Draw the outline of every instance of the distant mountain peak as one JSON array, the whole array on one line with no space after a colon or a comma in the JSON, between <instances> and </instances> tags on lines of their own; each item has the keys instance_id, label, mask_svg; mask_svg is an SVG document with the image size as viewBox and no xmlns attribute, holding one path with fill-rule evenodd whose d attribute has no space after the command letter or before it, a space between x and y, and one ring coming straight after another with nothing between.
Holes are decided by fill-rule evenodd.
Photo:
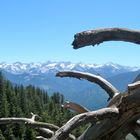
<instances>
[{"instance_id":1,"label":"distant mountain peak","mask_svg":"<svg viewBox=\"0 0 140 140\"><path fill-rule=\"evenodd\" d=\"M0 63L0 69L4 70L4 71L13 73L14 74L28 73L31 74L40 74L40 73L44 74L50 72L55 72L65 70L76 70L85 72L96 73L101 73L101 74L106 76L107 73L117 74L120 73L132 71L136 71L140 69L140 67L134 67L124 66L110 62L105 64L88 64L80 63L62 62L56 62L48 61L44 63L37 62L27 63L18 62L12 63L8 63L4 62Z\"/></svg>"},{"instance_id":2,"label":"distant mountain peak","mask_svg":"<svg viewBox=\"0 0 140 140\"><path fill-rule=\"evenodd\" d=\"M54 92L59 92L63 94L64 94L65 98L84 105L90 107L91 109L106 105L106 102L108 97L100 87L95 84L89 82L85 80L80 80L73 78L61 78L55 77L55 76L58 71L69 70L73 70L91 73L94 74L98 74L110 81L112 84L120 89L126 89L127 84L131 83L140 72L140 68L138 67L130 67L112 63L100 64L86 64L82 63L60 62L54 62L48 61L44 63L37 62L27 63L16 62L14 63L8 63L4 62L0 63L0 68L1 70L4 74L6 78L16 84L20 84L27 85L31 84L33 85L41 88L48 91L49 95L50 94ZM94 102L91 101L94 99ZM119 82L122 81L121 83ZM88 104L91 103L93 104Z\"/></svg>"}]
</instances>

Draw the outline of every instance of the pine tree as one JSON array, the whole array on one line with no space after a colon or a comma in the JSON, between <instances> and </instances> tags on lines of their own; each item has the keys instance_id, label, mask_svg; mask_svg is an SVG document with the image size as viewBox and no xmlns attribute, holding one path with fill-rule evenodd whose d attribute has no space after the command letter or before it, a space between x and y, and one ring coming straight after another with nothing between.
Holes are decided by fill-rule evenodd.
<instances>
[{"instance_id":1,"label":"pine tree","mask_svg":"<svg viewBox=\"0 0 140 140\"><path fill-rule=\"evenodd\" d=\"M61 107L61 105L64 101L64 97L58 93L54 93L51 97L49 97L46 91L40 89L30 85L26 87L22 85L14 85L9 81L7 81L3 76L1 72L0 75L0 117L28 117L30 116L30 112L32 112L39 115L43 119L39 120L42 121L55 124L59 126L60 126L72 117L72 113ZM28 128L24 125L14 124L16 125L10 125L4 126L6 125L0 125L0 140L28 140L34 140L36 135L36 131L30 128Z\"/></svg>"},{"instance_id":2,"label":"pine tree","mask_svg":"<svg viewBox=\"0 0 140 140\"><path fill-rule=\"evenodd\" d=\"M2 133L1 129L0 132L0 140L6 140Z\"/></svg>"},{"instance_id":3,"label":"pine tree","mask_svg":"<svg viewBox=\"0 0 140 140\"><path fill-rule=\"evenodd\" d=\"M12 128L9 126L8 128L8 125L4 133L4 134L7 140L16 140L15 136L14 136Z\"/></svg>"},{"instance_id":4,"label":"pine tree","mask_svg":"<svg viewBox=\"0 0 140 140\"><path fill-rule=\"evenodd\" d=\"M8 106L7 97L5 91L5 80L1 72L0 73L0 100L1 98L0 103L0 109L1 107L0 113L0 117L7 117L9 115L9 111Z\"/></svg>"}]
</instances>

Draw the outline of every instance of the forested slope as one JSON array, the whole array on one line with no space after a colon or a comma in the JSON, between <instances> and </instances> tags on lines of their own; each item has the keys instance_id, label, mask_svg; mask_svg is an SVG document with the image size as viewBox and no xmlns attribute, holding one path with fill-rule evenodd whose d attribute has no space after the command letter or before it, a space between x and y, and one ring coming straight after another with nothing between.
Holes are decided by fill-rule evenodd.
<instances>
[{"instance_id":1,"label":"forested slope","mask_svg":"<svg viewBox=\"0 0 140 140\"><path fill-rule=\"evenodd\" d=\"M47 93L47 92L31 85L25 87L21 85L13 85L10 81L6 80L2 74L1 72L0 75L0 118L11 117L24 117L29 118L31 117L30 113L32 112L39 115L40 117L39 121L45 122L49 122L57 125L60 126L65 123L68 119L72 117L73 114L69 111L62 108L61 105L63 103L64 97L58 93L54 93L50 98ZM30 128L25 125L18 125L20 124L12 125L11 124L6 126L4 125L0 125L0 140L31 140L35 139L35 136L40 134L34 130L35 129Z\"/></svg>"}]
</instances>

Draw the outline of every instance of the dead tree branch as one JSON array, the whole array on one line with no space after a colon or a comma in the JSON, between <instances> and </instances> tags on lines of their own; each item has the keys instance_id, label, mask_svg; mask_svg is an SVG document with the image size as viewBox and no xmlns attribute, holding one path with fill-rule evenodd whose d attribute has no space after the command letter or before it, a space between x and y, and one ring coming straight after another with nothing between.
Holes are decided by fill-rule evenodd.
<instances>
[{"instance_id":1,"label":"dead tree branch","mask_svg":"<svg viewBox=\"0 0 140 140\"><path fill-rule=\"evenodd\" d=\"M114 109L118 111L117 113L116 111L116 117L106 117L103 114L98 116L99 111L96 115L92 112L83 113L74 117L58 130L57 130L55 134L52 138L52 140L64 140L71 131L82 123L87 123L89 122L93 124L81 135L76 139L81 140L118 140L118 139L122 140L128 133L132 132L132 128L136 129L135 124L140 117L140 86L139 77L136 78L135 83L129 84L128 87L128 91L122 94L119 94L119 91L107 81L104 79L102 77L86 73L69 71L63 71L65 72L60 72L56 74L56 76L63 77L72 77L80 79L85 79L91 82L93 82L99 85L106 91L112 99L110 103L109 104L107 109ZM72 45L73 45L74 49L77 49L85 46L92 45L97 45L105 41L124 41L131 42L136 44L140 44L140 31L136 31L122 28L104 28L106 29L101 29L82 32L75 35L75 38ZM103 117L104 116L104 119L100 119ZM92 116L91 118L88 116ZM103 110L107 108L102 109ZM92 115L90 114L93 113Z\"/></svg>"},{"instance_id":2,"label":"dead tree branch","mask_svg":"<svg viewBox=\"0 0 140 140\"><path fill-rule=\"evenodd\" d=\"M77 115L71 119L63 126L57 131L56 132L53 138L51 139L54 140L65 140L70 132L75 128L79 126L81 124L85 123L89 123L89 122L93 124L99 121L103 120L107 118L111 118L116 117L118 116L119 112L117 108L105 108L103 109L102 109L95 111L84 113Z\"/></svg>"},{"instance_id":3,"label":"dead tree branch","mask_svg":"<svg viewBox=\"0 0 140 140\"><path fill-rule=\"evenodd\" d=\"M112 106L116 108L120 111L118 116L120 117L112 118L98 121L101 123L92 124L78 139L79 140L83 140L88 139L90 140L90 136L92 140L100 139L105 138L103 139L108 140L110 135L110 138L111 136L113 140L116 139L122 139L132 130L128 129L125 128L128 128L132 124L130 123L135 121L135 122L139 119L140 115L140 90L139 81L132 84L129 84L128 89L129 87L129 92L127 92L123 94L119 94L112 98L111 103L109 103L109 106ZM69 133L76 127L81 124L82 121L83 120L74 118L71 120L65 125L57 131L56 132L53 138L57 140L62 139L66 139L65 138L67 135ZM90 81L86 76L86 78L80 75L76 76L74 74L68 71L65 72L60 72L56 75L58 76L67 77L75 77L80 79L82 77L83 79L87 79L91 82L91 78ZM85 113L81 114L79 115L84 115ZM87 114L91 113L92 112L88 112ZM76 123L80 121L80 123ZM109 133L113 133L113 135L111 134ZM82 119L85 120L85 119L86 118Z\"/></svg>"},{"instance_id":4,"label":"dead tree branch","mask_svg":"<svg viewBox=\"0 0 140 140\"><path fill-rule=\"evenodd\" d=\"M133 83L128 85L128 89L129 91L134 90L140 87L140 81L137 81Z\"/></svg>"},{"instance_id":5,"label":"dead tree branch","mask_svg":"<svg viewBox=\"0 0 140 140\"><path fill-rule=\"evenodd\" d=\"M36 140L48 140L48 139L41 136L38 136L37 135Z\"/></svg>"},{"instance_id":6,"label":"dead tree branch","mask_svg":"<svg viewBox=\"0 0 140 140\"><path fill-rule=\"evenodd\" d=\"M24 124L33 128L35 128L35 129L44 133L47 133L45 134L49 137L53 137L51 136L55 134L54 133L53 131L55 131L59 129L59 127L53 124L41 122L38 122L33 119L33 117L31 118L16 118L12 117L14 118L0 118L0 125L7 124ZM70 134L69 137L70 140L75 140L75 136L74 136ZM42 139L44 138L42 137L41 137Z\"/></svg>"},{"instance_id":7,"label":"dead tree branch","mask_svg":"<svg viewBox=\"0 0 140 140\"><path fill-rule=\"evenodd\" d=\"M32 119L26 118L16 118L12 117L14 118L0 118L0 125L5 124L24 124L28 126L30 126L34 128L37 128L38 127L50 129L50 130L55 131L59 129L59 127L55 125L47 123L34 121Z\"/></svg>"},{"instance_id":8,"label":"dead tree branch","mask_svg":"<svg viewBox=\"0 0 140 140\"><path fill-rule=\"evenodd\" d=\"M54 131L51 130L46 128L35 128L35 130L37 130L41 135L42 136L46 136L44 137L50 138L54 135Z\"/></svg>"},{"instance_id":9,"label":"dead tree branch","mask_svg":"<svg viewBox=\"0 0 140 140\"><path fill-rule=\"evenodd\" d=\"M75 78L89 80L87 81L93 82L97 84L101 87L109 94L110 98L114 97L119 94L119 92L113 85L103 78L101 76L95 75L88 73L81 72L75 71L61 71L63 72L59 72L55 75L58 77L73 77Z\"/></svg>"},{"instance_id":10,"label":"dead tree branch","mask_svg":"<svg viewBox=\"0 0 140 140\"><path fill-rule=\"evenodd\" d=\"M89 110L82 106L76 103L68 101L65 101L63 105L62 106L62 107L71 109L76 111L80 113L90 112L89 111Z\"/></svg>"},{"instance_id":11,"label":"dead tree branch","mask_svg":"<svg viewBox=\"0 0 140 140\"><path fill-rule=\"evenodd\" d=\"M103 139L106 140L110 139L113 140L117 140L125 137L126 135L126 134L130 133L127 128L129 128L129 124L131 124L131 122L136 122L140 117L140 88L135 90L134 90L129 94L127 93L123 95L123 93L120 99L118 104L114 105L119 109L119 118L116 120L115 121L110 119L111 120L106 120L101 123L95 125L90 127L86 132L79 137L79 140L85 140L83 139L94 140L99 139L99 140ZM125 133L121 133L125 131Z\"/></svg>"},{"instance_id":12,"label":"dead tree branch","mask_svg":"<svg viewBox=\"0 0 140 140\"><path fill-rule=\"evenodd\" d=\"M97 45L105 41L124 41L131 42L136 44L140 44L140 31L137 31L124 28L104 28L102 29L92 30L86 31L79 33L78 33L74 36L74 40L72 44L74 49L78 49L85 46L93 45L93 46L97 44Z\"/></svg>"}]
</instances>

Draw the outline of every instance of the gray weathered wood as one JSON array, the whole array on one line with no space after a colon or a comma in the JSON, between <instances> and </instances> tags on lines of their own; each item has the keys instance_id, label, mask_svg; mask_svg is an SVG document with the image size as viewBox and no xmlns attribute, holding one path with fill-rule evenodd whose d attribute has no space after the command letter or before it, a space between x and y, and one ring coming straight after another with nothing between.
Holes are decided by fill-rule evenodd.
<instances>
[{"instance_id":1,"label":"gray weathered wood","mask_svg":"<svg viewBox=\"0 0 140 140\"><path fill-rule=\"evenodd\" d=\"M94 123L98 122L107 118L113 118L118 116L119 112L117 108L105 108L103 109L102 109L95 111L84 113L74 116L73 118L69 120L66 124L56 131L55 135L50 139L53 140L65 140L70 132L75 128L79 126L81 124L87 123L91 122L89 123Z\"/></svg>"},{"instance_id":2,"label":"gray weathered wood","mask_svg":"<svg viewBox=\"0 0 140 140\"><path fill-rule=\"evenodd\" d=\"M72 44L74 49L79 49L79 48L91 45L93 45L93 46L97 44L97 45L104 42L105 41L124 41L131 42L136 44L140 44L140 31L132 30L125 28L101 28L103 29L99 29L93 30L85 31L78 33L74 36L74 40Z\"/></svg>"},{"instance_id":3,"label":"gray weathered wood","mask_svg":"<svg viewBox=\"0 0 140 140\"><path fill-rule=\"evenodd\" d=\"M120 140L124 138L125 137L128 132L129 134L128 127L132 122L136 122L140 117L140 88L137 89L130 92L132 93L128 94L128 93L124 95L121 96L121 98L119 98L119 103L114 106L117 107L119 111L119 117L115 119L104 120L100 123L94 125L90 127L78 138L78 140L82 140L86 139L91 140L103 140L101 139L108 140L115 140L120 139ZM122 133L123 132L125 133Z\"/></svg>"},{"instance_id":4,"label":"gray weathered wood","mask_svg":"<svg viewBox=\"0 0 140 140\"><path fill-rule=\"evenodd\" d=\"M51 131L55 131L59 129L59 127L53 124L41 122L38 122L33 119L34 117L34 116L31 118L17 118L13 117L7 118L0 118L0 125L7 124L24 124L31 127L36 128L43 132L47 132L46 133L47 136L49 132L50 136L52 134L53 136L53 132ZM68 136L70 140L75 140L75 136L74 136L70 134Z\"/></svg>"},{"instance_id":5,"label":"gray weathered wood","mask_svg":"<svg viewBox=\"0 0 140 140\"><path fill-rule=\"evenodd\" d=\"M5 124L26 124L27 125L35 128L36 127L41 127L49 129L53 131L55 131L59 129L59 127L53 124L41 122L33 121L32 119L28 118L19 118L12 117L8 118L0 118L0 125Z\"/></svg>"}]
</instances>

